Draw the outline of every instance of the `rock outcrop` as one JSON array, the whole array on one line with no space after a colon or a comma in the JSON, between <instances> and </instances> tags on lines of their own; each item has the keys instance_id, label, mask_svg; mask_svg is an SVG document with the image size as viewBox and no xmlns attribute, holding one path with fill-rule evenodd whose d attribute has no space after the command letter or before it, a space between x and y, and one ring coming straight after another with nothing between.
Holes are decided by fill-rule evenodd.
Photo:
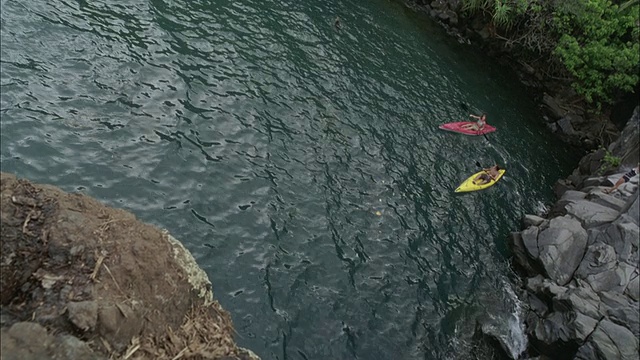
<instances>
[{"instance_id":1,"label":"rock outcrop","mask_svg":"<svg viewBox=\"0 0 640 360\"><path fill-rule=\"evenodd\" d=\"M0 330L2 359L107 359L111 358L144 359L258 359L253 353L237 346L233 338L233 328L229 314L213 298L211 284L190 253L167 232L141 222L128 212L108 207L84 195L66 193L54 187L34 184L9 174L0 173L0 200L1 236L0 253L1 287Z\"/></svg>"},{"instance_id":2,"label":"rock outcrop","mask_svg":"<svg viewBox=\"0 0 640 360\"><path fill-rule=\"evenodd\" d=\"M639 350L640 324L639 304L640 292L639 286L640 206L637 175L610 194L601 191L615 183L625 171L638 164L639 145L640 107L636 109L621 137L606 150L602 149L583 157L579 166L567 180L559 181L555 188L559 199L544 219L530 214L523 218L523 230L511 234L509 243L514 257L514 265L526 278L524 291L529 308L526 323L530 343L529 356L545 355L555 359L637 359ZM622 160L620 168L613 166L607 157L615 156Z\"/></svg>"}]
</instances>

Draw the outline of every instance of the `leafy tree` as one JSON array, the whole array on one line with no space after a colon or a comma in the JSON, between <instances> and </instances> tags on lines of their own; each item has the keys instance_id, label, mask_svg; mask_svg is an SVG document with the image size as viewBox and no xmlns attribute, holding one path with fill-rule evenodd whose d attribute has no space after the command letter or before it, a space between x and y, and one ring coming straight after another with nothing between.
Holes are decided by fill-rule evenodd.
<instances>
[{"instance_id":1,"label":"leafy tree","mask_svg":"<svg viewBox=\"0 0 640 360\"><path fill-rule=\"evenodd\" d=\"M567 69L576 79L573 85L577 92L583 95L588 102L595 103L599 108L602 103L610 103L620 91L631 92L639 80L640 52L638 23L639 5L630 1L623 10L608 0L573 0L559 3L555 13L555 32L562 34L554 53L560 57Z\"/></svg>"},{"instance_id":2,"label":"leafy tree","mask_svg":"<svg viewBox=\"0 0 640 360\"><path fill-rule=\"evenodd\" d=\"M573 85L577 92L599 109L603 103L612 103L621 92L632 92L639 82L640 64L640 0L619 1L619 5L609 0L570 0L554 1L532 0L463 0L464 9L470 12L481 12L490 16L492 24L503 31L505 35L495 35L505 41L508 46L519 46L531 53L548 57L548 64L561 63L563 68L573 77Z\"/></svg>"}]
</instances>

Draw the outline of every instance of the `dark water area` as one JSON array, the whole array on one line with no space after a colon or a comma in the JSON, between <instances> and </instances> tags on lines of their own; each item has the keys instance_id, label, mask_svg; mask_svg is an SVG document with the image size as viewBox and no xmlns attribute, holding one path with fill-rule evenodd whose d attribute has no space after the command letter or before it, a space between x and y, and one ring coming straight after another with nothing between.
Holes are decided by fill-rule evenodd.
<instances>
[{"instance_id":1,"label":"dark water area","mask_svg":"<svg viewBox=\"0 0 640 360\"><path fill-rule=\"evenodd\" d=\"M486 357L472 343L476 319L489 316L512 342L514 351L521 347L520 315L506 242L509 232L518 230L522 214L539 212L553 199L552 186L557 179L568 176L581 154L553 138L543 126L532 96L508 70L470 46L459 44L428 19L388 1L329 3L305 0L295 2L255 1L79 1L21 2L1 0L0 164L3 170L37 182L55 184L67 191L86 193L110 205L131 210L138 218L166 229L183 242L212 280L216 298L232 315L240 343L265 359L478 359ZM494 187L478 192L457 195L453 190L477 169L476 163L504 165L508 172ZM440 123L467 120L470 113L487 112L488 122L499 130L486 136L464 136L437 129Z\"/></svg>"}]
</instances>

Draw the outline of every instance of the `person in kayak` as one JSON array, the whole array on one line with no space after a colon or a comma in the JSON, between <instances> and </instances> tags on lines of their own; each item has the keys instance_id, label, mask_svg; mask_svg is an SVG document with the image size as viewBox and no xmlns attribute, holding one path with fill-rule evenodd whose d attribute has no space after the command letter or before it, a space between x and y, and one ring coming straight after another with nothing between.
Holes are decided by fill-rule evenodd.
<instances>
[{"instance_id":1,"label":"person in kayak","mask_svg":"<svg viewBox=\"0 0 640 360\"><path fill-rule=\"evenodd\" d=\"M460 126L464 129L469 130L481 131L480 130L484 129L484 128L486 124L486 113L484 113L480 116L478 116L471 114L469 116L477 119L476 123L471 123Z\"/></svg>"},{"instance_id":2,"label":"person in kayak","mask_svg":"<svg viewBox=\"0 0 640 360\"><path fill-rule=\"evenodd\" d=\"M603 192L609 194L615 190L621 185L624 183L628 182L628 181L639 173L640 173L640 164L637 165L637 166L626 173L616 182L614 186L608 189L603 190Z\"/></svg>"},{"instance_id":3,"label":"person in kayak","mask_svg":"<svg viewBox=\"0 0 640 360\"><path fill-rule=\"evenodd\" d=\"M500 174L499 169L500 171L500 167L497 164L493 166L482 170L484 171L473 179L473 183L476 185L483 185L497 179Z\"/></svg>"}]
</instances>

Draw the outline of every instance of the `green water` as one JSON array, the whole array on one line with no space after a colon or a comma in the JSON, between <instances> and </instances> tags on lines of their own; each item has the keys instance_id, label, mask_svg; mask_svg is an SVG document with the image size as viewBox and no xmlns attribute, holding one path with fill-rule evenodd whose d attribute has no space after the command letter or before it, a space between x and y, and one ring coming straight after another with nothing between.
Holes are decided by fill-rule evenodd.
<instances>
[{"instance_id":1,"label":"green water","mask_svg":"<svg viewBox=\"0 0 640 360\"><path fill-rule=\"evenodd\" d=\"M329 3L309 0L291 1L76 1L24 2L1 0L1 170L92 196L108 204L128 209L141 219L169 230L188 247L213 281L215 297L232 313L240 344L266 359L483 359L471 340L477 318L490 315L518 348L519 316L505 239L524 213L535 213L552 200L552 184L576 166L579 154L554 140L541 124L531 96L508 71L471 46L459 44L427 19L389 1ZM486 166L496 161L508 169L504 179L485 191L460 195L452 191L476 169L476 160ZM440 123L469 119L467 114L484 112L498 131L485 137L470 137L437 130ZM333 26L337 15L342 28Z\"/></svg>"}]
</instances>

